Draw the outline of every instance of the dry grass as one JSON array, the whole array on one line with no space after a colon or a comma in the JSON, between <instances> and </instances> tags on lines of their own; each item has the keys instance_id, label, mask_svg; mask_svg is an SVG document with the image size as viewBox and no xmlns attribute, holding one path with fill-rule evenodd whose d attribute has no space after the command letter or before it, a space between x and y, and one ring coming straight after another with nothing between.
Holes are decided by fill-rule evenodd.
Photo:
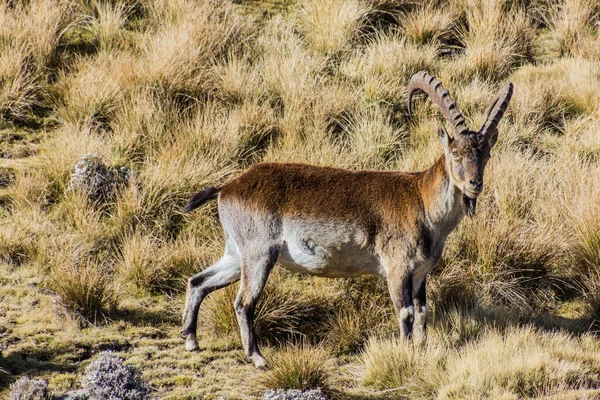
<instances>
[{"instance_id":1,"label":"dry grass","mask_svg":"<svg viewBox=\"0 0 600 400\"><path fill-rule=\"evenodd\" d=\"M52 268L51 275L47 283L49 288L58 294L65 306L91 323L98 323L118 307L118 297L117 290L106 271L107 267L103 265L97 265L88 260L82 260L78 264L65 262L65 264Z\"/></svg>"},{"instance_id":2,"label":"dry grass","mask_svg":"<svg viewBox=\"0 0 600 400\"><path fill-rule=\"evenodd\" d=\"M318 336L330 310L327 303L336 297L331 295L321 294L314 288L308 288L304 290L290 282L285 282L284 273L276 270L272 275L257 305L255 312L254 329L258 337L271 344L283 343L291 339L314 338ZM216 334L233 334L237 335L238 327L237 319L233 305L237 292L237 284L212 295L207 301L207 306L210 313L212 328Z\"/></svg>"},{"instance_id":3,"label":"dry grass","mask_svg":"<svg viewBox=\"0 0 600 400\"><path fill-rule=\"evenodd\" d=\"M303 2L298 13L298 26L308 44L315 50L326 55L330 55L335 54L343 50L356 39L360 31L359 29L364 22L368 9L366 4L357 0L336 0L332 1L318 0L311 0Z\"/></svg>"},{"instance_id":4,"label":"dry grass","mask_svg":"<svg viewBox=\"0 0 600 400\"><path fill-rule=\"evenodd\" d=\"M596 356L597 340L590 336L575 338L559 333L542 333L530 328L510 329L503 334L493 331L487 332L482 338L460 347L450 347L438 336L431 335L425 349L415 348L410 343L394 340L371 340L363 358L365 383L382 388L398 388L398 393L412 398L446 398L451 399L474 398L535 398L560 394L566 396L572 393L585 393L585 389L596 388L600 377L599 360ZM594 395L595 391L588 392L590 397Z\"/></svg>"},{"instance_id":5,"label":"dry grass","mask_svg":"<svg viewBox=\"0 0 600 400\"><path fill-rule=\"evenodd\" d=\"M470 398L597 397L598 380L597 339L584 331L597 328L600 317L600 129L600 73L598 21L600 6L593 0L530 1L438 0L422 3L360 0L253 2L134 0L96 1L11 1L0 6L0 171L9 168L10 178L0 191L0 350L12 373L49 377L52 389L62 393L74 384L83 364L97 348L112 343L142 369L158 394L166 398L215 397L220 392L247 398L259 396L250 383L260 375L243 364L232 305L236 286L211 294L201 309L201 354L183 354L177 335L186 279L218 259L224 246L215 203L186 216L180 210L193 191L225 182L259 161L294 161L354 169L423 170L442 154L436 132L442 120L430 101L418 101L415 115L408 121L404 104L407 79L423 68L441 77L474 129L483 123L487 107L504 79L515 83L515 92L486 172L486 189L478 204L478 217L464 221L449 238L440 269L429 277L432 332L424 349L388 339L398 328L384 282L376 279L322 280L275 270L258 308L257 329L273 367L268 387L326 385L349 396L373 398L373 386L389 390L380 396ZM109 166L131 168L134 172L128 186L102 208L67 190L76 161L85 153L100 154ZM81 326L74 314L102 324ZM354 373L359 362L366 366L361 379ZM311 344L282 348L288 340ZM538 328L514 327L526 320ZM11 380L0 375L0 390Z\"/></svg>"},{"instance_id":6,"label":"dry grass","mask_svg":"<svg viewBox=\"0 0 600 400\"><path fill-rule=\"evenodd\" d=\"M305 345L296 345L294 346L288 346L279 350L273 354L269 363L269 371L261 377L260 382L264 387L272 389L296 389L303 390L315 388L329 389L330 383L329 373L327 368L328 358L327 353L322 349Z\"/></svg>"}]
</instances>

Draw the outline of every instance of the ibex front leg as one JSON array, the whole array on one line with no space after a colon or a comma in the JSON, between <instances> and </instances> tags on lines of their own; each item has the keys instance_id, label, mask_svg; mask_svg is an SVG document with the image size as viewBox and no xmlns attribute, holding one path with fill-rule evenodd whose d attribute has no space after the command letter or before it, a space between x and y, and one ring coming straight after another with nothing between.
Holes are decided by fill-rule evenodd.
<instances>
[{"instance_id":1,"label":"ibex front leg","mask_svg":"<svg viewBox=\"0 0 600 400\"><path fill-rule=\"evenodd\" d=\"M399 320L401 333L402 337L407 339L411 336L414 318L413 295L413 272L407 269L392 269L388 275L388 288Z\"/></svg>"},{"instance_id":2,"label":"ibex front leg","mask_svg":"<svg viewBox=\"0 0 600 400\"><path fill-rule=\"evenodd\" d=\"M414 329L413 336L416 343L421 343L425 338L428 308L426 302L426 277L424 277L419 281L415 281L414 284L415 294L413 300L415 317L414 315Z\"/></svg>"}]
</instances>

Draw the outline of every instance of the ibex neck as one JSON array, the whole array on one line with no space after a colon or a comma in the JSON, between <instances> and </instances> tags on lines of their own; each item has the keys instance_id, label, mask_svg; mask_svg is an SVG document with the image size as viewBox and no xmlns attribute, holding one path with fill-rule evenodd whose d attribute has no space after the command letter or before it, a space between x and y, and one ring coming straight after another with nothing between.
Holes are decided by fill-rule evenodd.
<instances>
[{"instance_id":1,"label":"ibex neck","mask_svg":"<svg viewBox=\"0 0 600 400\"><path fill-rule=\"evenodd\" d=\"M461 199L462 193L452 182L447 171L445 155L442 155L432 167L422 173L421 178L420 187L426 214L430 224L444 236L449 234L460 222L464 215L461 204Z\"/></svg>"}]
</instances>

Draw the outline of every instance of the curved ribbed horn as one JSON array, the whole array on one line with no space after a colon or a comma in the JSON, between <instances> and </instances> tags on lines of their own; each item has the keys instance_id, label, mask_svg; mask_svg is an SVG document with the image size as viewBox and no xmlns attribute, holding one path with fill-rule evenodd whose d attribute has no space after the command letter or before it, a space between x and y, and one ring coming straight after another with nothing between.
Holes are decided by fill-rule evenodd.
<instances>
[{"instance_id":1,"label":"curved ribbed horn","mask_svg":"<svg viewBox=\"0 0 600 400\"><path fill-rule=\"evenodd\" d=\"M509 81L498 93L498 94L488 109L486 115L486 121L479 132L483 134L487 134L496 130L497 126L508 106L512 96L513 90L513 84Z\"/></svg>"},{"instance_id":2,"label":"curved ribbed horn","mask_svg":"<svg viewBox=\"0 0 600 400\"><path fill-rule=\"evenodd\" d=\"M465 134L469 132L469 128L466 124L463 116L450 96L449 92L444 88L439 80L429 74L425 71L420 71L413 75L408 84L408 94L407 101L408 115L412 114L412 96L416 90L421 90L428 94L431 99L437 104L445 118L453 125L457 134Z\"/></svg>"}]
</instances>

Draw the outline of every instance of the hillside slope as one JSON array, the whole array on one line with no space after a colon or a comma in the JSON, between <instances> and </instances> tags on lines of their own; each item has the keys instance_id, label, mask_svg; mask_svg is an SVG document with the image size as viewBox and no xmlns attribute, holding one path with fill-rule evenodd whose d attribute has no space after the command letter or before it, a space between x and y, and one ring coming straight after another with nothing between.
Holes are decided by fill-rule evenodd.
<instances>
[{"instance_id":1,"label":"hillside slope","mask_svg":"<svg viewBox=\"0 0 600 400\"><path fill-rule=\"evenodd\" d=\"M600 341L596 335L600 304L600 0L433 0L424 5L411 1L371 0L194 1L190 0L6 1L0 7L0 389L2 396L20 375L44 377L56 396L79 386L80 376L97 353L113 349L141 371L159 399L256 398L266 388L320 386L337 398L597 398L600 387ZM448 241L441 267L431 275L429 299L433 315L425 349L396 341L397 325L384 282L374 278L332 280L301 277L276 268L259 305L257 327L272 371L259 371L244 362L232 308L235 286L212 294L202 306L200 322L201 352L185 354L179 334L186 279L221 257L224 242L215 204L209 204L187 216L180 211L193 192L232 179L252 164L263 161L300 162L347 168L417 171L429 167L442 152L436 132L444 122L431 100L417 99L414 117L406 117L406 83L420 69L435 74L452 94L470 125L479 126L499 86L509 79L515 86L513 101L499 127L499 139L486 170L486 187L475 218L464 220ZM103 171L115 184L96 183L95 190L82 190L75 172Z\"/></svg>"}]
</instances>

